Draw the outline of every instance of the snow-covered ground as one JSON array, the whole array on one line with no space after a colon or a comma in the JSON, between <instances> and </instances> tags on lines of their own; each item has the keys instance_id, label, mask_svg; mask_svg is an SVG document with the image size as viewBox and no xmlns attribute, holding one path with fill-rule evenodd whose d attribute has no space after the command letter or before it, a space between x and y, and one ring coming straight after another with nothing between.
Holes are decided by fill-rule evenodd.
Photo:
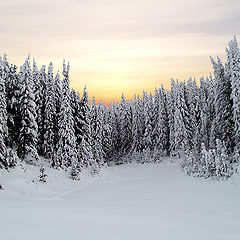
<instances>
[{"instance_id":1,"label":"snow-covered ground","mask_svg":"<svg viewBox=\"0 0 240 240\"><path fill-rule=\"evenodd\" d=\"M0 173L0 182L6 190L0 190L0 239L5 240L38 240L46 239L57 240L66 239L119 240L150 240L154 239L173 240L198 240L225 240L240 239L240 179L238 174L226 182L218 182L212 179L200 179L187 176L180 171L178 164L166 162L158 164L136 164L113 166L105 170L97 177L91 178L84 175L80 182L68 179L66 172L47 169L46 173L49 175L47 184L39 183L35 176L39 173L36 167L27 167L26 172L19 167L10 173Z\"/></svg>"}]
</instances>

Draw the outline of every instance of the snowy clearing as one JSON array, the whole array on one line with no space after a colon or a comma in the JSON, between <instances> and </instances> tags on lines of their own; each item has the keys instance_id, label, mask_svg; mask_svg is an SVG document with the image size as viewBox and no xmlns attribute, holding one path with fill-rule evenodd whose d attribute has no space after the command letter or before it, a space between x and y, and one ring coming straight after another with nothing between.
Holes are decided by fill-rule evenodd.
<instances>
[{"instance_id":1,"label":"snowy clearing","mask_svg":"<svg viewBox=\"0 0 240 240\"><path fill-rule=\"evenodd\" d=\"M158 164L136 164L113 166L104 170L97 178L83 177L81 182L73 181L68 178L66 172L47 168L46 172L49 176L47 184L32 181L39 168L27 166L27 173L18 167L10 173L1 173L0 182L5 189L0 191L0 223L1 239L8 240L20 239L29 240L55 239L59 240L64 239L99 239L110 240L157 239L181 239L222 240L240 239L240 180L239 175L235 175L227 182L218 182L212 179L207 180L185 176L180 170L178 164L166 162Z\"/></svg>"}]
</instances>

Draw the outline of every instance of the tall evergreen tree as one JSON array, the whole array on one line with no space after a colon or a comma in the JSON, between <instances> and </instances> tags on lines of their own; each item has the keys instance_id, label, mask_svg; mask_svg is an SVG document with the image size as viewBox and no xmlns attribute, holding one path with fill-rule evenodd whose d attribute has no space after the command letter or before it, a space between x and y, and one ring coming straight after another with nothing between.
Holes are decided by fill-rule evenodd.
<instances>
[{"instance_id":1,"label":"tall evergreen tree","mask_svg":"<svg viewBox=\"0 0 240 240\"><path fill-rule=\"evenodd\" d=\"M56 167L68 168L68 167L72 166L72 162L76 161L77 157L76 148L76 139L74 130L74 126L73 111L71 107L70 97L69 80L69 63L66 68L66 65L64 60L63 67L63 90L64 98L61 104L61 106L58 121L58 138L56 150L57 148L57 150L55 158L53 162L53 166Z\"/></svg>"},{"instance_id":2,"label":"tall evergreen tree","mask_svg":"<svg viewBox=\"0 0 240 240\"><path fill-rule=\"evenodd\" d=\"M6 97L7 103L8 123L8 130L9 134L8 139L8 144L10 147L14 147L12 146L17 143L18 139L18 129L20 128L19 115L19 87L19 81L17 73L17 68L15 65L11 65L11 66L9 70L8 78L6 80Z\"/></svg>"},{"instance_id":3,"label":"tall evergreen tree","mask_svg":"<svg viewBox=\"0 0 240 240\"><path fill-rule=\"evenodd\" d=\"M174 120L175 138L175 150L178 155L183 153L187 154L191 151L192 147L192 140L191 142L192 136L192 129L190 117L190 113L187 105L186 98L186 89L185 82L180 82L176 92L176 107Z\"/></svg>"},{"instance_id":4,"label":"tall evergreen tree","mask_svg":"<svg viewBox=\"0 0 240 240\"><path fill-rule=\"evenodd\" d=\"M143 111L141 107L141 101L139 95L138 96L136 99L136 95L133 104L133 123L132 132L133 140L132 145L131 152L141 152L143 143L142 144L143 136L143 129L142 122L143 116L142 118L143 112Z\"/></svg>"},{"instance_id":5,"label":"tall evergreen tree","mask_svg":"<svg viewBox=\"0 0 240 240\"><path fill-rule=\"evenodd\" d=\"M37 141L37 133L38 129L36 121L36 109L35 100L33 92L33 87L32 71L30 65L30 57L29 55L23 66L22 71L20 77L21 86L22 86L20 93L21 97L20 98L20 110L21 126L19 136L19 140L18 155L28 163L36 163L38 160L38 154L36 149Z\"/></svg>"},{"instance_id":6,"label":"tall evergreen tree","mask_svg":"<svg viewBox=\"0 0 240 240\"><path fill-rule=\"evenodd\" d=\"M171 90L169 94L168 95L167 101L168 109L169 123L170 133L169 131L170 138L169 136L170 144L170 154L171 156L175 156L176 153L175 148L175 120L176 102L176 92L178 87L178 83L175 82L174 79L171 79Z\"/></svg>"},{"instance_id":7,"label":"tall evergreen tree","mask_svg":"<svg viewBox=\"0 0 240 240\"><path fill-rule=\"evenodd\" d=\"M159 88L159 107L158 126L159 137L157 143L157 147L159 150L161 154L165 155L169 153L169 149L170 145L169 140L170 129L169 128L169 121L167 109L167 103L165 91L163 87L163 85L160 90Z\"/></svg>"},{"instance_id":8,"label":"tall evergreen tree","mask_svg":"<svg viewBox=\"0 0 240 240\"><path fill-rule=\"evenodd\" d=\"M240 52L237 40L235 35L233 39L229 43L229 48L226 49L227 55L227 60L226 65L227 73L226 75L230 76L231 86L232 90L231 94L231 98L233 102L233 108L234 132L234 138L236 149L235 147L236 155L237 153L239 159L240 153L240 79Z\"/></svg>"},{"instance_id":9,"label":"tall evergreen tree","mask_svg":"<svg viewBox=\"0 0 240 240\"><path fill-rule=\"evenodd\" d=\"M104 105L103 108L103 124L102 141L102 146L104 153L106 163L111 157L113 149L112 142L113 142L112 135L112 126L110 120L111 120L110 115L110 110L109 110L107 105Z\"/></svg>"},{"instance_id":10,"label":"tall evergreen tree","mask_svg":"<svg viewBox=\"0 0 240 240\"><path fill-rule=\"evenodd\" d=\"M216 139L220 139L221 141L225 142L227 149L231 152L233 148L233 128L232 111L231 88L231 83L229 77L225 76L224 68L219 57L217 62L211 57L211 61L213 65L215 80L215 102L216 110L211 132L211 146L215 148Z\"/></svg>"},{"instance_id":11,"label":"tall evergreen tree","mask_svg":"<svg viewBox=\"0 0 240 240\"><path fill-rule=\"evenodd\" d=\"M48 70L47 82L46 91L46 96L44 118L44 136L43 149L43 153L44 157L51 159L55 158L54 157L55 151L55 133L56 113L56 101L54 89L53 70L53 66L51 62L50 62Z\"/></svg>"},{"instance_id":12,"label":"tall evergreen tree","mask_svg":"<svg viewBox=\"0 0 240 240\"><path fill-rule=\"evenodd\" d=\"M0 168L4 168L3 167L7 168L6 149L6 141L8 133L7 124L7 111L6 94L5 87L4 72L4 68L2 59L0 57Z\"/></svg>"},{"instance_id":13,"label":"tall evergreen tree","mask_svg":"<svg viewBox=\"0 0 240 240\"><path fill-rule=\"evenodd\" d=\"M101 101L98 106L94 97L93 97L90 113L91 115L91 123L90 121L92 140L92 144L93 158L95 159L99 166L103 166L104 162L104 152L102 146L103 138L102 140L103 134L103 113Z\"/></svg>"},{"instance_id":14,"label":"tall evergreen tree","mask_svg":"<svg viewBox=\"0 0 240 240\"><path fill-rule=\"evenodd\" d=\"M79 162L81 162L84 167L88 167L93 165L94 161L92 150L92 139L90 121L90 104L88 96L86 89L86 86L85 86L81 100L79 104L80 104L79 119L79 133L78 137L80 142L78 148L78 156Z\"/></svg>"},{"instance_id":15,"label":"tall evergreen tree","mask_svg":"<svg viewBox=\"0 0 240 240\"><path fill-rule=\"evenodd\" d=\"M119 114L120 120L119 124L120 129L121 147L121 152L123 155L128 154L131 148L132 140L132 110L128 101L125 100L125 97L123 93L122 95L120 105L120 116Z\"/></svg>"},{"instance_id":16,"label":"tall evergreen tree","mask_svg":"<svg viewBox=\"0 0 240 240\"><path fill-rule=\"evenodd\" d=\"M44 119L46 103L47 90L47 80L46 67L47 66L43 65L40 70L38 74L36 75L36 69L35 72L35 76L38 78L36 79L35 80L35 87L39 89L35 89L36 99L35 101L37 105L38 103L37 112L38 112L36 121L38 125L38 142L37 147L39 154L43 155L43 151L44 139L45 129L44 125L45 121Z\"/></svg>"}]
</instances>

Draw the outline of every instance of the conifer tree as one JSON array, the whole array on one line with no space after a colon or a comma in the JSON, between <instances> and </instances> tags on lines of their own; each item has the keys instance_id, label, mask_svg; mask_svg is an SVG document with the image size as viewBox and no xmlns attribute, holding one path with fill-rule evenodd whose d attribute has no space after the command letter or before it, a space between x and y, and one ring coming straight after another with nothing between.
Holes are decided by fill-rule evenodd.
<instances>
[{"instance_id":1,"label":"conifer tree","mask_svg":"<svg viewBox=\"0 0 240 240\"><path fill-rule=\"evenodd\" d=\"M191 136L191 140L193 143L193 147L192 151L194 151L194 155L196 155L200 154L201 150L201 141L200 126L201 128L200 119L201 114L200 111L200 99L199 94L200 96L200 90L198 87L195 78L193 81L192 78L190 78L187 83L187 101L190 114L190 122L192 130Z\"/></svg>"},{"instance_id":2,"label":"conifer tree","mask_svg":"<svg viewBox=\"0 0 240 240\"><path fill-rule=\"evenodd\" d=\"M177 152L177 154L183 154L183 153L187 154L191 151L192 147L192 143L191 139L192 135L192 131L190 119L190 115L186 100L186 95L185 82L180 82L176 92L176 105L174 121L175 137L175 149Z\"/></svg>"},{"instance_id":3,"label":"conifer tree","mask_svg":"<svg viewBox=\"0 0 240 240\"><path fill-rule=\"evenodd\" d=\"M159 88L159 108L158 125L159 137L157 142L157 146L160 152L160 154L167 155L169 152L170 143L169 142L169 136L170 132L169 125L169 121L167 109L167 103L164 87L163 89L163 85L160 90Z\"/></svg>"},{"instance_id":4,"label":"conifer tree","mask_svg":"<svg viewBox=\"0 0 240 240\"><path fill-rule=\"evenodd\" d=\"M148 162L152 161L152 154L153 146L152 137L153 133L152 118L151 109L153 106L152 97L147 95L145 92L144 99L144 117L145 121L144 126L145 126L143 136L143 152L144 162Z\"/></svg>"},{"instance_id":5,"label":"conifer tree","mask_svg":"<svg viewBox=\"0 0 240 240\"><path fill-rule=\"evenodd\" d=\"M115 104L113 101L110 106L110 121L112 128L112 137L111 135L112 141L112 149L113 147L112 153L112 157L117 164L121 158L121 142L120 123L120 115L119 106L117 102L115 106Z\"/></svg>"},{"instance_id":6,"label":"conifer tree","mask_svg":"<svg viewBox=\"0 0 240 240\"><path fill-rule=\"evenodd\" d=\"M44 119L45 115L46 99L47 94L46 90L47 86L47 80L46 67L47 66L43 65L40 70L38 74L36 75L36 69L35 72L35 76L38 78L36 79L35 80L35 87L39 89L35 89L36 97L35 103L38 104L37 111L38 112L36 121L38 126L38 140L37 149L40 155L43 155L43 151L44 137L45 129L44 125L45 121Z\"/></svg>"},{"instance_id":7,"label":"conifer tree","mask_svg":"<svg viewBox=\"0 0 240 240\"><path fill-rule=\"evenodd\" d=\"M76 139L74 129L74 125L73 112L71 106L70 98L69 79L69 64L68 64L67 68L64 60L63 67L63 90L64 98L61 104L61 106L58 121L58 138L57 145L56 150L57 148L56 156L53 161L53 166L57 168L59 167L66 168L70 167L71 166L73 161L76 161L77 157L76 148Z\"/></svg>"},{"instance_id":8,"label":"conifer tree","mask_svg":"<svg viewBox=\"0 0 240 240\"><path fill-rule=\"evenodd\" d=\"M85 86L82 97L79 103L80 105L80 109L78 119L79 117L79 131L78 135L79 139L78 152L78 161L82 163L84 167L88 167L93 165L94 160L92 150L92 139L90 121L90 104L88 96L86 89L86 86Z\"/></svg>"},{"instance_id":9,"label":"conifer tree","mask_svg":"<svg viewBox=\"0 0 240 240\"><path fill-rule=\"evenodd\" d=\"M0 60L0 168L7 168L8 166L6 156L6 141L8 133L7 124L7 112L6 93L5 89L4 70L3 63L1 59Z\"/></svg>"},{"instance_id":10,"label":"conifer tree","mask_svg":"<svg viewBox=\"0 0 240 240\"><path fill-rule=\"evenodd\" d=\"M169 136L170 143L169 141L170 147L170 154L171 156L175 156L176 155L175 144L175 120L176 102L176 93L178 85L172 78L171 80L171 90L168 96L168 107L169 125L170 133L169 131L170 138Z\"/></svg>"},{"instance_id":11,"label":"conifer tree","mask_svg":"<svg viewBox=\"0 0 240 240\"><path fill-rule=\"evenodd\" d=\"M200 105L200 130L199 141L202 143L204 143L206 148L209 148L209 143L211 128L212 119L211 114L211 108L213 104L213 97L211 97L211 93L210 91L211 85L208 78L206 78L206 80L203 78L201 78L200 81L200 94L201 98Z\"/></svg>"},{"instance_id":12,"label":"conifer tree","mask_svg":"<svg viewBox=\"0 0 240 240\"><path fill-rule=\"evenodd\" d=\"M92 146L93 156L99 166L103 166L104 164L104 152L102 146L103 146L102 141L103 143L103 113L102 104L100 100L99 105L96 104L96 101L94 97L93 97L90 114L91 114L91 122L90 122L92 138Z\"/></svg>"},{"instance_id":13,"label":"conifer tree","mask_svg":"<svg viewBox=\"0 0 240 240\"><path fill-rule=\"evenodd\" d=\"M161 120L159 116L160 109L160 95L159 91L155 88L155 94L153 99L152 114L152 129L153 127L152 136L152 140L153 144L155 147L158 146L159 140L160 131L159 126L160 128L159 120ZM157 152L157 149L156 150Z\"/></svg>"},{"instance_id":14,"label":"conifer tree","mask_svg":"<svg viewBox=\"0 0 240 240\"><path fill-rule=\"evenodd\" d=\"M235 35L233 39L229 43L229 48L226 49L227 55L227 60L226 64L227 74L230 78L232 91L231 94L231 98L233 102L233 109L234 131L235 151L235 152L239 159L240 159L240 80L239 82L240 76L240 52L237 40Z\"/></svg>"},{"instance_id":15,"label":"conifer tree","mask_svg":"<svg viewBox=\"0 0 240 240\"><path fill-rule=\"evenodd\" d=\"M143 117L142 116L143 112L141 108L141 101L139 95L138 96L138 97L135 96L135 99L133 105L133 123L132 132L133 140L132 145L131 152L136 152L134 153L140 152L142 151L142 147L143 143L142 144L143 136L143 130L142 121Z\"/></svg>"},{"instance_id":16,"label":"conifer tree","mask_svg":"<svg viewBox=\"0 0 240 240\"><path fill-rule=\"evenodd\" d=\"M121 152L123 155L128 154L131 148L132 138L132 110L128 101L125 100L125 97L123 93L122 95L120 105L120 123L119 121L121 144Z\"/></svg>"},{"instance_id":17,"label":"conifer tree","mask_svg":"<svg viewBox=\"0 0 240 240\"><path fill-rule=\"evenodd\" d=\"M9 132L7 143L8 146L13 147L13 145L17 143L18 139L18 129L20 128L19 115L19 81L17 73L17 68L15 65L11 65L8 76L6 80L6 92L7 108L8 118L7 122L8 128L8 134Z\"/></svg>"},{"instance_id":18,"label":"conifer tree","mask_svg":"<svg viewBox=\"0 0 240 240\"><path fill-rule=\"evenodd\" d=\"M212 57L211 59L214 70L214 74L216 83L215 92L215 102L216 110L211 132L211 146L215 146L216 139L220 139L220 140L225 142L227 149L231 152L233 148L233 127L232 112L231 89L231 83L229 78L225 76L224 68L219 57L217 63Z\"/></svg>"},{"instance_id":19,"label":"conifer tree","mask_svg":"<svg viewBox=\"0 0 240 240\"><path fill-rule=\"evenodd\" d=\"M43 69L42 68L40 72L35 61L35 59L33 59L33 92L35 97L36 111L36 122L38 126L37 146L37 150L42 154L42 148L43 140L43 136L40 135L43 134L43 115L42 111L43 107L43 83L41 77L42 79L42 73Z\"/></svg>"},{"instance_id":20,"label":"conifer tree","mask_svg":"<svg viewBox=\"0 0 240 240\"><path fill-rule=\"evenodd\" d=\"M102 146L105 158L105 162L106 161L111 158L112 150L113 150L112 147L112 127L110 121L110 115L109 110L107 105L104 105L103 108L103 123L102 140Z\"/></svg>"},{"instance_id":21,"label":"conifer tree","mask_svg":"<svg viewBox=\"0 0 240 240\"><path fill-rule=\"evenodd\" d=\"M36 147L37 143L37 135L38 127L36 121L36 109L35 100L33 92L33 87L32 71L30 65L30 57L29 55L23 66L22 71L20 76L20 80L22 88L20 92L21 97L20 98L20 112L21 126L19 136L19 140L18 155L24 160L28 163L38 163L38 155Z\"/></svg>"},{"instance_id":22,"label":"conifer tree","mask_svg":"<svg viewBox=\"0 0 240 240\"><path fill-rule=\"evenodd\" d=\"M58 71L57 73L54 80L54 86L56 110L56 114L54 126L54 136L55 134L54 141L55 151L55 155L54 159L51 160L53 161L52 164L53 166L57 166L58 165L57 160L56 154L57 150L58 149L56 149L59 137L58 136L59 128L58 130L59 124L59 119L61 114L60 113L62 101L63 96L62 89L62 81L60 80L60 76ZM75 121L74 122L75 124Z\"/></svg>"},{"instance_id":23,"label":"conifer tree","mask_svg":"<svg viewBox=\"0 0 240 240\"><path fill-rule=\"evenodd\" d=\"M73 111L74 124L74 128L76 139L76 144L78 147L81 143L82 137L82 130L83 124L81 118L80 120L81 112L81 105L80 101L81 101L79 93L76 93L75 90L72 90L71 93L71 103Z\"/></svg>"},{"instance_id":24,"label":"conifer tree","mask_svg":"<svg viewBox=\"0 0 240 240\"><path fill-rule=\"evenodd\" d=\"M51 62L50 62L48 70L47 82L46 91L46 96L44 118L44 135L43 150L43 156L52 160L54 158L55 150L55 133L56 113L56 102L54 89L53 72L53 66Z\"/></svg>"}]
</instances>

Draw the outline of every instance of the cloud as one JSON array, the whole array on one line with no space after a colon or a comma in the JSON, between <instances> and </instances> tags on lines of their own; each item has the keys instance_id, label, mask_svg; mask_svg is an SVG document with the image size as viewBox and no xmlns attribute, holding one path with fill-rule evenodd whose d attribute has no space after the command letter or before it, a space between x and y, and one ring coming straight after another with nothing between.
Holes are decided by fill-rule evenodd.
<instances>
[{"instance_id":1,"label":"cloud","mask_svg":"<svg viewBox=\"0 0 240 240\"><path fill-rule=\"evenodd\" d=\"M235 0L227 1L220 0L218 1L197 0L193 1L188 0L174 1L150 0L146 1L140 0L124 1L108 1L104 0L94 1L76 1L72 0L66 1L20 1L17 0L8 2L1 1L0 5L1 20L1 34L12 36L36 36L44 34L46 38L53 38L60 37L74 39L94 39L149 38L182 33L192 33L225 34L239 29L239 18L240 2Z\"/></svg>"}]
</instances>

